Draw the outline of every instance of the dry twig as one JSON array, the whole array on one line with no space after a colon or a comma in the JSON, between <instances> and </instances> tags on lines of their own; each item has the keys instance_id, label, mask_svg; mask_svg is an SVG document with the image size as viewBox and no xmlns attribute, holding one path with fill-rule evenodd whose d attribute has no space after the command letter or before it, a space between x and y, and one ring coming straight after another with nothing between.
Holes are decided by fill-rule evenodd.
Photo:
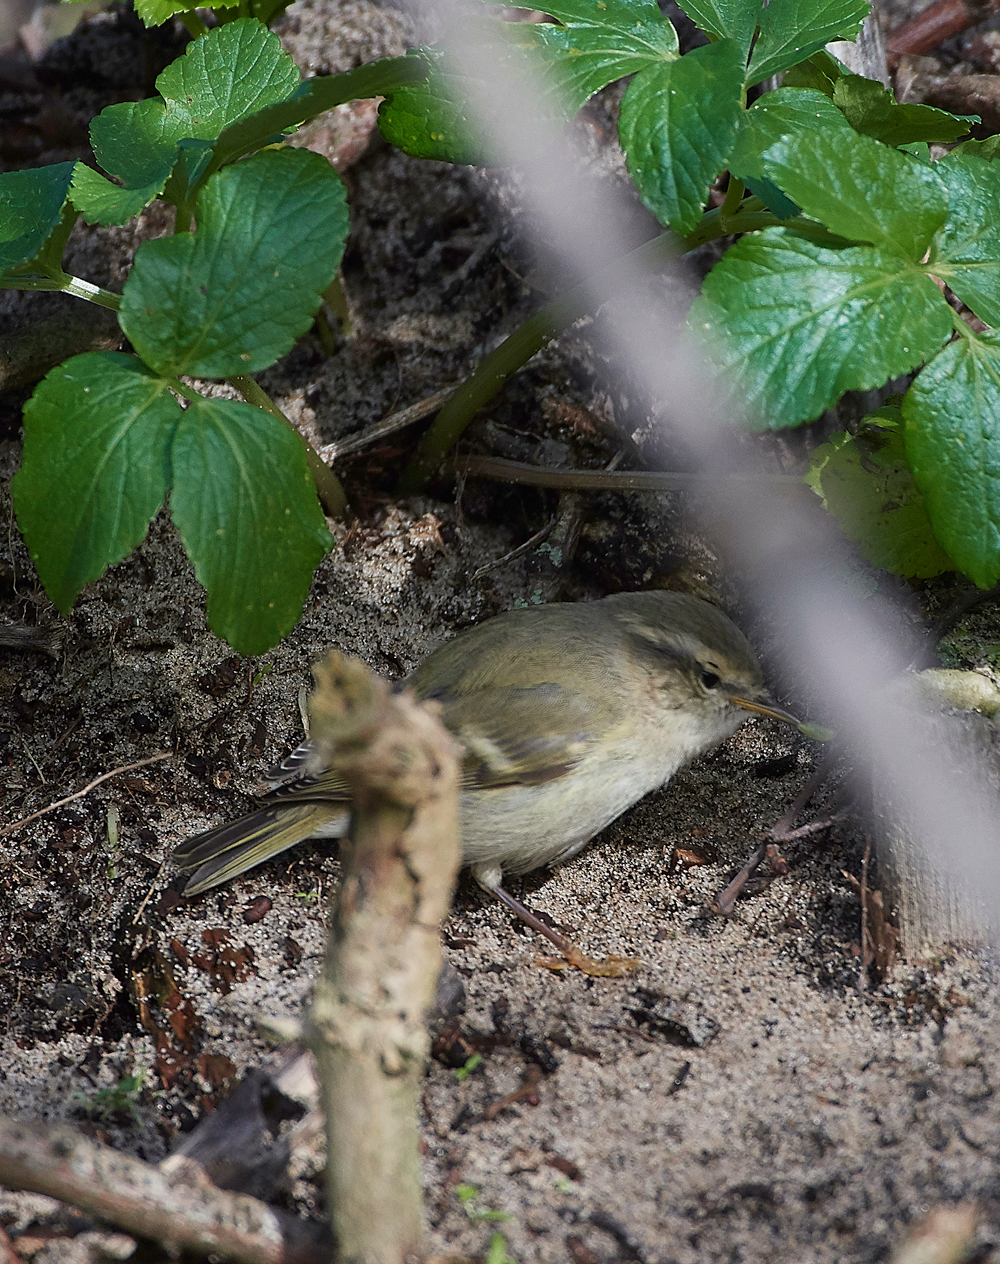
<instances>
[{"instance_id":1,"label":"dry twig","mask_svg":"<svg viewBox=\"0 0 1000 1264\"><path fill-rule=\"evenodd\" d=\"M711 912L719 916L730 917L743 888L765 859L771 860L772 874L787 873L787 863L778 855L776 844L789 842L824 831L843 818L847 812L841 811L829 817L793 829L794 822L808 804L815 792L830 774L836 755L827 756L785 813L763 836L761 842L736 876L708 905Z\"/></svg>"},{"instance_id":2,"label":"dry twig","mask_svg":"<svg viewBox=\"0 0 1000 1264\"><path fill-rule=\"evenodd\" d=\"M1000 8L999 0L937 0L933 4L891 31L886 38L886 50L890 57L897 59L902 54L921 55L930 52L946 40L986 20Z\"/></svg>"},{"instance_id":3,"label":"dry twig","mask_svg":"<svg viewBox=\"0 0 1000 1264\"><path fill-rule=\"evenodd\" d=\"M440 409L456 388L452 385L389 415L361 431L342 440L323 446L320 450L324 460L330 463L363 450L376 442L412 425Z\"/></svg>"},{"instance_id":4,"label":"dry twig","mask_svg":"<svg viewBox=\"0 0 1000 1264\"><path fill-rule=\"evenodd\" d=\"M331 1254L313 1225L288 1216L255 1199L200 1184L172 1183L163 1171L86 1138L69 1126L7 1120L0 1120L0 1184L8 1188L28 1190L59 1199L138 1236L158 1241L169 1249L194 1251L202 1255L215 1255L240 1264L327 1264Z\"/></svg>"},{"instance_id":5,"label":"dry twig","mask_svg":"<svg viewBox=\"0 0 1000 1264\"><path fill-rule=\"evenodd\" d=\"M493 569L509 563L522 556L532 548L541 543L550 535L556 524L557 519L553 518L542 528L521 544L500 557L481 565L470 577L470 582L474 582Z\"/></svg>"},{"instance_id":6,"label":"dry twig","mask_svg":"<svg viewBox=\"0 0 1000 1264\"><path fill-rule=\"evenodd\" d=\"M45 626L18 624L0 625L0 648L21 651L45 653L53 658L58 658L62 652L66 636L66 630L64 626L56 624Z\"/></svg>"},{"instance_id":7,"label":"dry twig","mask_svg":"<svg viewBox=\"0 0 1000 1264\"><path fill-rule=\"evenodd\" d=\"M861 924L859 970L857 986L859 993L865 993L867 981L867 968L870 963L869 948L868 905L868 872L871 849L870 836L867 840L862 863L862 872L860 888L861 906Z\"/></svg>"},{"instance_id":8,"label":"dry twig","mask_svg":"<svg viewBox=\"0 0 1000 1264\"><path fill-rule=\"evenodd\" d=\"M665 472L580 469L558 469L531 465L499 457L483 456L465 456L457 459L455 465L457 473L466 477L482 477L520 484L547 487L565 491L573 490L674 492L679 491L695 491L714 481L732 485L751 485L754 478L769 489L805 487L799 476L782 474L754 475L727 475L718 480L710 480L699 474Z\"/></svg>"},{"instance_id":9,"label":"dry twig","mask_svg":"<svg viewBox=\"0 0 1000 1264\"><path fill-rule=\"evenodd\" d=\"M172 757L174 752L166 751L114 769L94 779L81 790L54 802L34 813L0 829L0 838L16 832L32 821L50 813L59 808L86 795L98 785L120 774Z\"/></svg>"}]
</instances>

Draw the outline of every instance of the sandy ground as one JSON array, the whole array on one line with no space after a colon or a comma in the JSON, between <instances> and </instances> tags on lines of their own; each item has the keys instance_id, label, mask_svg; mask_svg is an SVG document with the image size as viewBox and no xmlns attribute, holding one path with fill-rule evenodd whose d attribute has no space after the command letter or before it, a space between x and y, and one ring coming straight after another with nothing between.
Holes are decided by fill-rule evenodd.
<instances>
[{"instance_id":1,"label":"sandy ground","mask_svg":"<svg viewBox=\"0 0 1000 1264\"><path fill-rule=\"evenodd\" d=\"M978 1203L977 1261L1000 1245L1000 1112L995 963L985 952L946 950L859 986L860 900L845 874L860 875L866 828L856 817L786 850L791 872L740 903L731 921L709 917L705 907L808 778L818 747L771 722L750 720L737 736L620 819L568 866L512 886L595 954L635 956L644 964L625 981L550 973L534 964L540 943L466 882L444 931L446 955L467 989L464 1039L484 1057L467 1079L433 1060L424 1098L429 1249L481 1256L498 1229L514 1261L865 1262L885 1259L910 1225L938 1203ZM536 552L477 573L536 532L556 509L555 497L480 484L405 503L388 494L406 440L342 470L359 508L318 570L301 622L284 644L253 662L238 658L205 628L203 595L165 516L137 552L84 592L69 619L57 617L38 587L12 518L7 488L20 454L15 430L0 449L0 616L57 626L65 636L57 659L0 651L0 824L10 824L111 770L167 750L172 757L117 776L75 802L0 840L8 890L0 909L0 1112L74 1121L135 1155L157 1161L252 1066L279 1058L256 1032L261 1017L300 1015L321 962L324 909L337 878L336 854L309 843L198 901L180 901L166 857L185 835L247 809L263 770L298 742L310 663L333 644L396 678L443 638L520 601L593 597L669 574L731 594L728 578L684 520L679 499L589 497L577 569L557 574ZM517 196L494 176L411 161L376 144L348 173L354 231L344 270L358 334L327 358L312 334L262 383L318 442L330 442L457 379L532 307L525 254L506 217ZM616 411L583 324L533 363L479 426L477 444L500 454L604 463L627 441L610 430ZM371 4L298 3L285 34L303 65L330 71L406 45L409 19ZM64 1218L48 1199L0 1194L0 1221L38 1264L69 1260ZM77 233L74 267L95 283L119 285L138 239L167 230L155 207L135 230ZM948 662L994 674L999 616L984 606L947 642ZM94 1093L141 1072L137 1114L93 1118ZM322 1210L315 1167L304 1165L281 1198L304 1215ZM588 118L596 178L620 178L599 108ZM5 295L0 310L8 329L55 302ZM921 593L924 606L937 610L951 595L946 581ZM529 1074L534 1095L492 1112ZM272 902L263 920L247 923L243 912L260 895ZM76 1258L103 1258L92 1240ZM479 1189L464 1205L455 1188Z\"/></svg>"}]
</instances>

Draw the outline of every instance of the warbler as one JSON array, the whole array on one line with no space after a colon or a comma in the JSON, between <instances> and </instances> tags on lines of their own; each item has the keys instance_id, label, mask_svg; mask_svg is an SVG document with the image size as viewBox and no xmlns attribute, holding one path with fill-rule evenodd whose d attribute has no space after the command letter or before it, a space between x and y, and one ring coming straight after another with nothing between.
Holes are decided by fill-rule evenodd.
<instances>
[{"instance_id":1,"label":"warbler","mask_svg":"<svg viewBox=\"0 0 1000 1264\"><path fill-rule=\"evenodd\" d=\"M621 593L591 602L554 604L514 609L464 631L432 652L400 685L440 704L442 721L464 747L460 807L463 860L479 883L572 958L578 950L503 889L502 876L562 864L639 799L666 784L676 771L732 734L752 711L797 725L767 697L759 664L745 636L723 612L703 600L674 592ZM186 840L173 854L178 866L191 874L183 893L192 897L243 872L307 838L340 838L348 832L348 791L339 773L317 766L312 744L306 742L266 775L277 786L257 812Z\"/></svg>"}]
</instances>

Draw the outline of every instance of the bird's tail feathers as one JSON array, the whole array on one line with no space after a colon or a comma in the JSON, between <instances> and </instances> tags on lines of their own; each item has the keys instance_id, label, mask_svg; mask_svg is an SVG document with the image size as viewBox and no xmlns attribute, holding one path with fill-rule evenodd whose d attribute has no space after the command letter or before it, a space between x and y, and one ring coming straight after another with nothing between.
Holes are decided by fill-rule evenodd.
<instances>
[{"instance_id":1,"label":"bird's tail feathers","mask_svg":"<svg viewBox=\"0 0 1000 1264\"><path fill-rule=\"evenodd\" d=\"M185 840L173 853L173 859L178 868L190 874L183 891L185 897L195 896L252 868L317 833L327 836L335 835L337 820L343 820L343 832L347 833L347 813L342 803L312 803L268 807Z\"/></svg>"}]
</instances>

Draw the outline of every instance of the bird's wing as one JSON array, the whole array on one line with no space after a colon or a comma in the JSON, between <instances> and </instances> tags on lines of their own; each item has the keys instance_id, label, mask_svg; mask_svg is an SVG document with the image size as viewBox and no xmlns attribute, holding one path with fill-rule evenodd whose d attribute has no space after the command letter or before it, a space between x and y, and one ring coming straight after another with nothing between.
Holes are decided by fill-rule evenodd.
<instances>
[{"instance_id":1,"label":"bird's wing","mask_svg":"<svg viewBox=\"0 0 1000 1264\"><path fill-rule=\"evenodd\" d=\"M273 783L284 783L300 779L305 775L316 748L315 742L307 738L286 756L264 773L264 779Z\"/></svg>"},{"instance_id":2,"label":"bird's wing","mask_svg":"<svg viewBox=\"0 0 1000 1264\"><path fill-rule=\"evenodd\" d=\"M279 802L345 802L350 800L351 794L348 784L340 772L335 770L327 769L312 775L299 774L284 785L280 785L264 798L267 804Z\"/></svg>"},{"instance_id":3,"label":"bird's wing","mask_svg":"<svg viewBox=\"0 0 1000 1264\"><path fill-rule=\"evenodd\" d=\"M566 774L587 753L604 727L597 705L583 695L556 684L546 683L524 688L498 686L450 697L439 697L444 724L460 742L466 752L462 767L462 789L477 789L519 784L541 784Z\"/></svg>"},{"instance_id":4,"label":"bird's wing","mask_svg":"<svg viewBox=\"0 0 1000 1264\"><path fill-rule=\"evenodd\" d=\"M564 775L584 756L605 726L598 706L581 694L556 684L545 683L526 688L494 687L454 696L439 697L443 722L465 749L461 779L462 790L491 788L517 784L540 784ZM341 773L329 769L310 775L303 773L313 754L313 743L305 742L266 774L270 781L285 781L267 796L266 802L338 802L350 799L350 790Z\"/></svg>"}]
</instances>

